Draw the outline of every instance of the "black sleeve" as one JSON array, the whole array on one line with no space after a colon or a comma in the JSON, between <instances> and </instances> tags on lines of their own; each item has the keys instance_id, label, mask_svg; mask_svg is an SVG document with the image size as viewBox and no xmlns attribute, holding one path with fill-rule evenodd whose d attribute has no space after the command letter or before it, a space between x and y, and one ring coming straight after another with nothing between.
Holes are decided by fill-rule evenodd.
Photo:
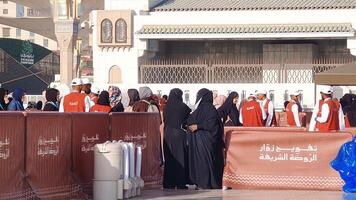
<instances>
[{"instance_id":1,"label":"black sleeve","mask_svg":"<svg viewBox=\"0 0 356 200\"><path fill-rule=\"evenodd\" d=\"M124 107L122 103L121 102L119 103L110 110L110 112L124 112Z\"/></svg>"},{"instance_id":2,"label":"black sleeve","mask_svg":"<svg viewBox=\"0 0 356 200\"><path fill-rule=\"evenodd\" d=\"M43 111L58 111L58 109L54 106L50 104L45 104L44 109L43 107Z\"/></svg>"},{"instance_id":3,"label":"black sleeve","mask_svg":"<svg viewBox=\"0 0 356 200\"><path fill-rule=\"evenodd\" d=\"M239 111L235 112L231 112L230 111L229 116L232 121L234 126L241 126L241 123L239 121Z\"/></svg>"}]
</instances>

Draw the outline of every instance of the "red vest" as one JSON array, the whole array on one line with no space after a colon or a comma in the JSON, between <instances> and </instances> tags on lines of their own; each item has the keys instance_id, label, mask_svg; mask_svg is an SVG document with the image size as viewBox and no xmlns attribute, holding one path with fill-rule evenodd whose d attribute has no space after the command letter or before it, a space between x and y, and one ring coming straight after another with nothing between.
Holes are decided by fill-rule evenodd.
<instances>
[{"instance_id":1,"label":"red vest","mask_svg":"<svg viewBox=\"0 0 356 200\"><path fill-rule=\"evenodd\" d=\"M296 124L292 110L292 106L295 105L295 102L291 102L293 101L289 102L286 108L287 120L287 124L290 126L295 127L296 125Z\"/></svg>"},{"instance_id":2,"label":"red vest","mask_svg":"<svg viewBox=\"0 0 356 200\"><path fill-rule=\"evenodd\" d=\"M97 104L95 105L90 108L90 112L104 112L109 113L111 109L111 107L109 106L101 105Z\"/></svg>"},{"instance_id":3,"label":"red vest","mask_svg":"<svg viewBox=\"0 0 356 200\"><path fill-rule=\"evenodd\" d=\"M95 104L97 104L99 98L98 97L94 97L90 99L92 100L91 101Z\"/></svg>"},{"instance_id":4,"label":"red vest","mask_svg":"<svg viewBox=\"0 0 356 200\"><path fill-rule=\"evenodd\" d=\"M328 100L323 103L322 104L319 100L319 108L318 117L320 117L321 116L322 106L324 103L328 104L329 110L329 115L327 121L324 123L316 122L316 130L320 132L326 132L335 130L339 130L339 116L338 118L339 112L338 105L332 100Z\"/></svg>"},{"instance_id":5,"label":"red vest","mask_svg":"<svg viewBox=\"0 0 356 200\"><path fill-rule=\"evenodd\" d=\"M64 112L85 112L85 101L86 95L82 93L73 92L65 96L63 100Z\"/></svg>"},{"instance_id":6,"label":"red vest","mask_svg":"<svg viewBox=\"0 0 356 200\"><path fill-rule=\"evenodd\" d=\"M266 114L266 118L263 122L264 127L265 126L267 121L267 119L270 114L269 112L268 114L268 110L269 102L272 100L267 99L265 104L264 106L264 110ZM273 110L273 115L271 123L270 127L271 126L277 126L277 122L275 113Z\"/></svg>"},{"instance_id":7,"label":"red vest","mask_svg":"<svg viewBox=\"0 0 356 200\"><path fill-rule=\"evenodd\" d=\"M260 105L257 101L251 100L253 101L246 101L243 105L241 109L243 121L243 126L248 127L261 127L263 126L262 111L260 107Z\"/></svg>"}]
</instances>

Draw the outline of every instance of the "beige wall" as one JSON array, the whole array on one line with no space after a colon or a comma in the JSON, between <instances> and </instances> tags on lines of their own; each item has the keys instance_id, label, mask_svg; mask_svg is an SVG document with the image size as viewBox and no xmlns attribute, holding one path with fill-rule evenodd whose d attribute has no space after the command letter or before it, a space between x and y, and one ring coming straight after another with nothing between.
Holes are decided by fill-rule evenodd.
<instances>
[{"instance_id":1,"label":"beige wall","mask_svg":"<svg viewBox=\"0 0 356 200\"><path fill-rule=\"evenodd\" d=\"M10 38L24 40L29 40L34 43L47 48L53 51L58 50L57 42L48 38L42 36L37 34L31 35L31 33L30 32L25 30L21 30L21 35L17 35L16 33L17 28L13 27L11 27L0 24L0 38L3 38L4 36L3 32L3 28L10 28L10 36L6 38ZM0 16L3 17L10 17L15 18L16 16L16 3L11 2L7 0L7 3L2 0L0 0ZM28 7L24 7L24 17L27 17L28 11L26 10L30 9ZM3 13L4 8L8 10L8 14L3 14ZM48 40L48 46L45 46L45 40Z\"/></svg>"}]
</instances>

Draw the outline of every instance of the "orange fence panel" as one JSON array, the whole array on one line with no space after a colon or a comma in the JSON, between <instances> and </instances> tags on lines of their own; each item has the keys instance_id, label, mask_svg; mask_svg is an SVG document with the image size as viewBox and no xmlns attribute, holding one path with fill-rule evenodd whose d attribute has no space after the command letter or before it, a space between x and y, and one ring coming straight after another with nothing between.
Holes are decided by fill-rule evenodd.
<instances>
[{"instance_id":1,"label":"orange fence panel","mask_svg":"<svg viewBox=\"0 0 356 200\"><path fill-rule=\"evenodd\" d=\"M82 195L80 187L75 183L71 175L71 118L70 114L60 113L49 113L43 112L41 113L27 113L26 134L26 170L27 178L31 186L34 190L37 196L41 199L65 199L80 198Z\"/></svg>"},{"instance_id":2,"label":"orange fence panel","mask_svg":"<svg viewBox=\"0 0 356 200\"><path fill-rule=\"evenodd\" d=\"M75 177L77 181L82 187L85 193L92 197L93 188L94 168L94 155L93 151L95 145L99 143L103 143L110 139L109 128L109 115L106 113L72 113L72 140L73 162L73 169Z\"/></svg>"},{"instance_id":3,"label":"orange fence panel","mask_svg":"<svg viewBox=\"0 0 356 200\"><path fill-rule=\"evenodd\" d=\"M131 142L142 147L142 171L141 176L145 182L145 186L151 187L156 185L161 184L162 180L161 157L160 132L160 116L155 113L113 113L111 116L111 131L113 140L122 140L126 142Z\"/></svg>"},{"instance_id":4,"label":"orange fence panel","mask_svg":"<svg viewBox=\"0 0 356 200\"><path fill-rule=\"evenodd\" d=\"M35 197L30 187L26 184L24 176L25 164L25 118L22 112L0 112L0 128L1 126L0 135L0 199L31 199Z\"/></svg>"},{"instance_id":5,"label":"orange fence panel","mask_svg":"<svg viewBox=\"0 0 356 200\"><path fill-rule=\"evenodd\" d=\"M227 150L226 167L225 165L223 180L224 185L230 187L238 189L299 189L322 190L341 190L343 183L338 173L331 168L329 164L336 156L341 145L352 139L352 135L348 133L326 133L286 132L245 131L236 131L232 133Z\"/></svg>"}]
</instances>

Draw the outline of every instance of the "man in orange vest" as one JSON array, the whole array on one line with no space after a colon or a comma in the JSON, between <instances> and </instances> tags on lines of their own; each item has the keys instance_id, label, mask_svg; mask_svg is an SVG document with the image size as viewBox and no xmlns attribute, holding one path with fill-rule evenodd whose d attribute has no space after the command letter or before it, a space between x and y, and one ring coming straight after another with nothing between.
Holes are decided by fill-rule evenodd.
<instances>
[{"instance_id":1,"label":"man in orange vest","mask_svg":"<svg viewBox=\"0 0 356 200\"><path fill-rule=\"evenodd\" d=\"M84 78L80 80L82 80L82 88L81 92L87 94L85 95L90 95L91 91L91 89L92 85L89 79L88 78Z\"/></svg>"},{"instance_id":2,"label":"man in orange vest","mask_svg":"<svg viewBox=\"0 0 356 200\"><path fill-rule=\"evenodd\" d=\"M100 89L99 88L94 86L91 90L91 92L89 96L91 101L91 106L95 105L96 104L97 104L100 92Z\"/></svg>"},{"instance_id":3,"label":"man in orange vest","mask_svg":"<svg viewBox=\"0 0 356 200\"><path fill-rule=\"evenodd\" d=\"M265 90L258 90L256 93L258 101L261 105L261 106L266 114L266 118L264 121L264 126L269 127L272 125L275 125L275 118L274 107L273 102L269 99L267 97L267 91Z\"/></svg>"},{"instance_id":4,"label":"man in orange vest","mask_svg":"<svg viewBox=\"0 0 356 200\"><path fill-rule=\"evenodd\" d=\"M240 117L239 115L239 120L243 125L245 127L260 127L264 126L264 121L266 118L266 114L264 110L261 106L261 104L256 101L256 96L252 93L250 93L246 102L244 102L241 108Z\"/></svg>"},{"instance_id":5,"label":"man in orange vest","mask_svg":"<svg viewBox=\"0 0 356 200\"><path fill-rule=\"evenodd\" d=\"M62 101L61 102L59 112L89 112L91 106L90 105L90 98L85 93L81 93L82 85L82 80L78 78L74 78L71 83L72 91L71 93L63 97Z\"/></svg>"},{"instance_id":6,"label":"man in orange vest","mask_svg":"<svg viewBox=\"0 0 356 200\"><path fill-rule=\"evenodd\" d=\"M310 124L309 131L314 131L327 132L331 131L344 130L345 126L344 115L341 107L332 100L332 94L333 92L331 87L324 87L320 92L322 98L315 106Z\"/></svg>"},{"instance_id":7,"label":"man in orange vest","mask_svg":"<svg viewBox=\"0 0 356 200\"><path fill-rule=\"evenodd\" d=\"M301 127L301 125L299 117L299 113L301 110L300 106L298 105L299 103L299 91L298 93L297 91L290 94L291 99L288 104L286 108L287 120L287 124L291 127Z\"/></svg>"}]
</instances>

